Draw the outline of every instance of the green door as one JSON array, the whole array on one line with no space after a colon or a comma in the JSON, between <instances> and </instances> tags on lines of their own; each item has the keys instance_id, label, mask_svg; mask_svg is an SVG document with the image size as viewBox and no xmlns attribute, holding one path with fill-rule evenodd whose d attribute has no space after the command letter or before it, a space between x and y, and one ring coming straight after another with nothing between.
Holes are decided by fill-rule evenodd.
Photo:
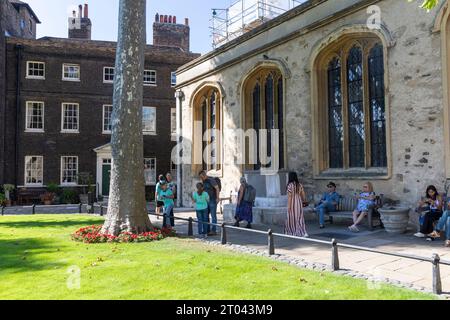
<instances>
[{"instance_id":1,"label":"green door","mask_svg":"<svg viewBox=\"0 0 450 320\"><path fill-rule=\"evenodd\" d=\"M102 195L105 196L109 196L110 184L110 178L111 164L103 164L102 173Z\"/></svg>"}]
</instances>

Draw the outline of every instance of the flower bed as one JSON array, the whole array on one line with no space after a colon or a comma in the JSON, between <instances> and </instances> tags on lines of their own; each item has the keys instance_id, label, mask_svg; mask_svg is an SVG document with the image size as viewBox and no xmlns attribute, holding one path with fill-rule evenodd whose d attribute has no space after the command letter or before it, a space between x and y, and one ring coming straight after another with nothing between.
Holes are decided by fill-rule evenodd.
<instances>
[{"instance_id":1,"label":"flower bed","mask_svg":"<svg viewBox=\"0 0 450 320\"><path fill-rule=\"evenodd\" d=\"M71 235L72 240L80 242L89 243L110 243L114 242L116 243L145 242L156 241L161 240L167 237L171 237L176 235L175 229L169 228L164 228L160 229L155 227L151 231L139 234L135 234L130 232L123 232L117 236L105 234L100 233L102 225L94 225L85 227L78 230Z\"/></svg>"}]
</instances>

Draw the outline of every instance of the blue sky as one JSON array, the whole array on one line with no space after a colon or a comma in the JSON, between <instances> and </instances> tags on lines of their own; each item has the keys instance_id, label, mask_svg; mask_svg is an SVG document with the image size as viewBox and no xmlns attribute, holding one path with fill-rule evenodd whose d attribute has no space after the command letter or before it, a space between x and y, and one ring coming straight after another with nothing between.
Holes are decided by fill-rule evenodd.
<instances>
[{"instance_id":1,"label":"blue sky","mask_svg":"<svg viewBox=\"0 0 450 320\"><path fill-rule=\"evenodd\" d=\"M118 13L118 0L22 0L31 6L43 24L38 25L37 34L38 37L46 36L63 37L67 37L68 19L69 15L78 4L88 3L89 7L89 15L93 25L92 30L92 38L95 40L110 40L115 41L117 37ZM147 0L147 42L152 43L152 26L156 12L162 14L173 15L177 16L177 23L184 23L184 18L189 18L191 30L191 51L199 53L205 53L211 50L210 26L211 8L224 8L230 5L231 0L163 0L157 1L151 0Z\"/></svg>"}]
</instances>

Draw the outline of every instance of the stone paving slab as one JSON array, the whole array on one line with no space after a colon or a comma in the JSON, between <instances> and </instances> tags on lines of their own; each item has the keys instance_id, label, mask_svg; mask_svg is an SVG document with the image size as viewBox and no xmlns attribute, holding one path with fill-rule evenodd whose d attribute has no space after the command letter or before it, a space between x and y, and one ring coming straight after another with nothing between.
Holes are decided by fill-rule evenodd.
<instances>
[{"instance_id":1,"label":"stone paving slab","mask_svg":"<svg viewBox=\"0 0 450 320\"><path fill-rule=\"evenodd\" d=\"M430 262L421 262L414 260L344 248L339 248L339 257L341 269L353 270L365 273L376 278L385 278L407 283L415 287L426 287L429 291L432 287L432 266ZM367 247L390 252L398 252L429 257L436 251L443 259L450 259L450 249L443 247L443 241L428 242L424 240L413 237L414 230L409 230L408 234L398 235L392 235L381 229L377 229L373 232L361 228L361 232L345 240L338 240L338 242ZM290 239L282 239L275 236L275 252L284 256L296 257L306 262L323 264L329 267L331 259L331 246ZM267 235L257 234L227 229L227 240L232 243L267 252ZM329 241L332 239L321 237L321 233L348 233L346 225L339 224L329 225L324 229L320 229L314 224L307 224L308 232L312 238ZM450 292L450 266L441 265L441 279L444 292ZM178 232L187 233L187 222L177 222L176 228ZM186 217L196 217L194 212L176 212L175 216ZM270 227L262 225L253 225L255 229L267 231ZM283 234L283 227L273 226L272 231ZM206 241L214 242L220 239L220 233L218 236L208 237ZM219 214L217 223L223 223ZM157 223L162 220L151 219ZM194 223L194 234L197 232Z\"/></svg>"}]
</instances>

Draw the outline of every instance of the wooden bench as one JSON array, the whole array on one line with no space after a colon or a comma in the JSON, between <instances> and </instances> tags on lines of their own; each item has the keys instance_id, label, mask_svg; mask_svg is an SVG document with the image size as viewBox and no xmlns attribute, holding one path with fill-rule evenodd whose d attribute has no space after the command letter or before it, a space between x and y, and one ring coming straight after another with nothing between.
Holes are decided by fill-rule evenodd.
<instances>
[{"instance_id":1,"label":"wooden bench","mask_svg":"<svg viewBox=\"0 0 450 320\"><path fill-rule=\"evenodd\" d=\"M329 217L329 221L332 225L334 217L343 218L348 218L352 219L353 215L353 211L356 209L358 202L358 198L351 196L340 196L339 202L338 204L337 211L332 211L327 213ZM374 230L374 220L377 220L379 222L378 226L383 226L377 209L383 206L383 195L381 195L376 197L374 206L370 207L368 213L367 218L367 222L369 230Z\"/></svg>"}]
</instances>

